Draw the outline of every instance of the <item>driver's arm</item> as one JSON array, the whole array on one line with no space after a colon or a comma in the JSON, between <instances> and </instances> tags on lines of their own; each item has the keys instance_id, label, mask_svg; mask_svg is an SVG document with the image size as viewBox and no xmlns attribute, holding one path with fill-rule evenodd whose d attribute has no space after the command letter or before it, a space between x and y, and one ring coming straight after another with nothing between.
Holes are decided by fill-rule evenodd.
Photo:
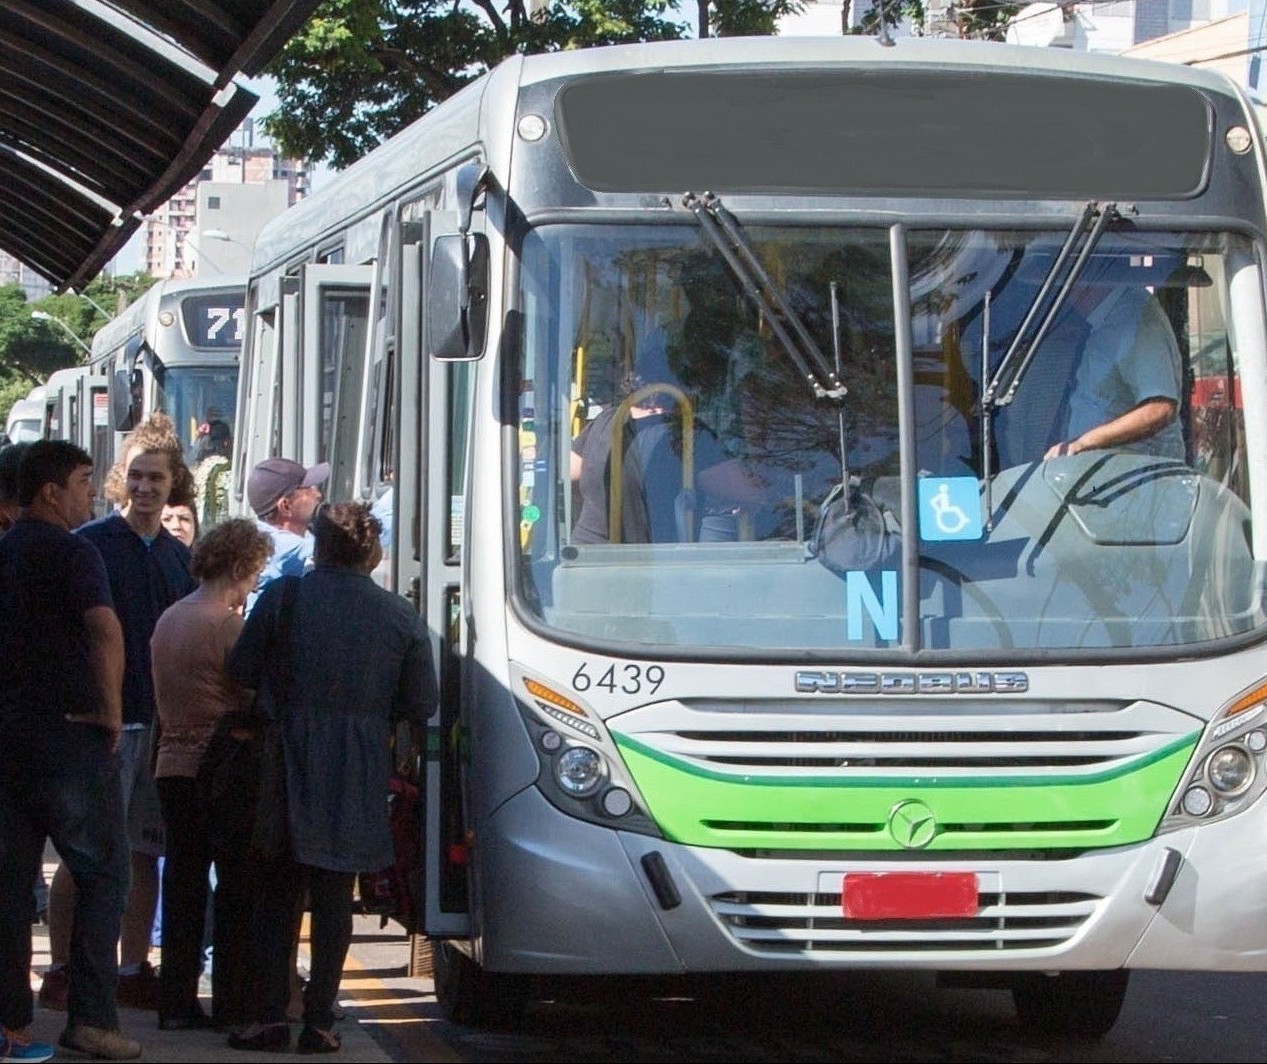
<instances>
[{"instance_id":1,"label":"driver's arm","mask_svg":"<svg viewBox=\"0 0 1267 1064\"><path fill-rule=\"evenodd\" d=\"M1061 455L1075 455L1083 451L1121 446L1152 436L1163 428L1176 416L1178 405L1174 400L1162 397L1152 397L1144 400L1129 411L1107 422L1092 428L1075 439L1059 442L1048 449L1044 457L1048 459Z\"/></svg>"}]
</instances>

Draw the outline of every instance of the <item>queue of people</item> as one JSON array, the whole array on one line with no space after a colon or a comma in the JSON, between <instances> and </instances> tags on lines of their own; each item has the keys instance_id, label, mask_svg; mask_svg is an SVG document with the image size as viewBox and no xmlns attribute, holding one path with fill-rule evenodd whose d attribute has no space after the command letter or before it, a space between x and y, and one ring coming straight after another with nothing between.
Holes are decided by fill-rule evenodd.
<instances>
[{"instance_id":1,"label":"queue of people","mask_svg":"<svg viewBox=\"0 0 1267 1064\"><path fill-rule=\"evenodd\" d=\"M11 771L0 776L0 1060L50 1060L54 1048L32 1040L31 933L46 841L61 857L49 902L50 965L38 995L41 1005L68 1013L60 1045L107 1061L135 1059L142 1044L119 1029L119 1004L153 1009L161 1029L230 1028L229 1046L253 1052L284 1051L291 1043L299 914L312 909L312 974L303 994L299 1053L338 1051L336 995L351 935L356 875L393 862L387 803L391 730L397 722L422 723L439 696L423 622L404 600L377 586L369 575L381 557L381 524L365 504L319 505L329 468L267 458L248 477L247 495L257 519L226 519L200 531L190 472L170 420L158 413L124 439L123 458L106 483L116 512L93 521L92 456L69 442L46 440L0 451L0 709ZM199 766L222 716L245 711L276 714L284 752L284 854L235 861L216 853L198 782ZM210 914L212 1007L208 1015L197 997ZM161 964L148 963L162 854ZM276 624L281 600L292 602L290 624Z\"/></svg>"}]
</instances>

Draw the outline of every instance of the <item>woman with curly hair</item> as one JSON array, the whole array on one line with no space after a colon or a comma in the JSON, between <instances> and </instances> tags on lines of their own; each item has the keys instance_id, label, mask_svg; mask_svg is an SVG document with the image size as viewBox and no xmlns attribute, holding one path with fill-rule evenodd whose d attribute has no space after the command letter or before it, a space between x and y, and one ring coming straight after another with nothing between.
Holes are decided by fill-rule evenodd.
<instances>
[{"instance_id":1,"label":"woman with curly hair","mask_svg":"<svg viewBox=\"0 0 1267 1064\"><path fill-rule=\"evenodd\" d=\"M381 558L380 523L363 503L343 503L319 508L313 523L315 569L301 577L283 577L269 583L255 604L229 660L229 672L247 687L275 683L281 629L289 632L279 656L286 662L284 697L274 701L280 707L286 774L286 816L290 852L263 873L272 887L258 899L255 935L263 987L256 1023L229 1038L230 1047L258 1052L281 1052L290 1045L285 1013L288 998L292 917L298 894L307 889L311 916L311 977L304 994L304 1026L296 1046L300 1053L329 1053L341 1047L333 1027L335 1001L352 932L353 892L357 872L391 866L394 856L387 804L392 726L404 720L420 727L438 700L428 638L419 615L405 599L378 586L369 575ZM279 621L283 602L292 602L290 624Z\"/></svg>"},{"instance_id":2,"label":"woman with curly hair","mask_svg":"<svg viewBox=\"0 0 1267 1064\"><path fill-rule=\"evenodd\" d=\"M108 471L103 486L103 495L117 508L125 508L129 499L127 479L130 460L137 454L163 453L171 459L172 483L168 503L191 506L195 505L195 484L193 475L186 462L184 448L171 417L162 411L155 411L149 418L126 435L119 453L120 457Z\"/></svg>"},{"instance_id":3,"label":"woman with curly hair","mask_svg":"<svg viewBox=\"0 0 1267 1064\"><path fill-rule=\"evenodd\" d=\"M248 707L252 694L227 674L225 661L243 626L242 606L271 553L271 540L246 518L222 522L194 544L191 569L200 586L163 612L155 628L151 648L159 728L155 773L166 831L166 857L162 874L162 963L160 969L159 1024L164 1030L208 1025L197 999L209 875L213 858L210 827L202 816L196 785L199 763L220 718L229 711ZM243 937L235 932L245 917L232 911L232 875L218 867L217 874L226 891L217 886L213 924L213 1014L236 982L241 982L245 964L234 965L233 944Z\"/></svg>"}]
</instances>

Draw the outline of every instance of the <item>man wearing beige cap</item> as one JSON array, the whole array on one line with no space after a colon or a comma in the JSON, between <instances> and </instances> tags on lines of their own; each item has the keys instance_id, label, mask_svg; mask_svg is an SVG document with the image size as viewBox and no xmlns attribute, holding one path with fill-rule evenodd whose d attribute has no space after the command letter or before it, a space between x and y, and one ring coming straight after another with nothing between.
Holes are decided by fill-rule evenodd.
<instances>
[{"instance_id":1,"label":"man wearing beige cap","mask_svg":"<svg viewBox=\"0 0 1267 1064\"><path fill-rule=\"evenodd\" d=\"M309 525L323 496L319 488L328 478L330 470L328 462L306 467L297 462L274 456L259 462L250 473L247 484L247 499L256 516L259 527L273 539L274 550L244 608L249 613L257 597L267 583L283 575L301 576L311 564L313 541Z\"/></svg>"}]
</instances>

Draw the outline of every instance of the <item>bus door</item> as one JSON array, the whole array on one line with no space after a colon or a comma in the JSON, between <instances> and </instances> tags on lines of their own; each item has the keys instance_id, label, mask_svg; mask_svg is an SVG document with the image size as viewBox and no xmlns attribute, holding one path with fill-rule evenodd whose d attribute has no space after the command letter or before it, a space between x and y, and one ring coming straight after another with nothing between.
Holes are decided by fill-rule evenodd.
<instances>
[{"instance_id":1,"label":"bus door","mask_svg":"<svg viewBox=\"0 0 1267 1064\"><path fill-rule=\"evenodd\" d=\"M143 421L152 408L153 384L147 363L148 348L141 334L137 333L129 338L123 348L113 355L107 369L110 374L110 415L114 454L120 452L123 438Z\"/></svg>"},{"instance_id":2,"label":"bus door","mask_svg":"<svg viewBox=\"0 0 1267 1064\"><path fill-rule=\"evenodd\" d=\"M93 458L93 484L98 487L98 495L94 501L95 516L103 516L109 512L109 505L101 491L112 460L111 442L112 438L109 414L109 381L106 375L88 373L81 378L83 423L82 438L78 442Z\"/></svg>"},{"instance_id":3,"label":"bus door","mask_svg":"<svg viewBox=\"0 0 1267 1064\"><path fill-rule=\"evenodd\" d=\"M304 414L300 384L301 321L300 316L300 279L296 277L284 277L280 285L280 306L278 312L278 336L274 350L276 359L273 378L275 418L274 450L268 453L286 456L300 454Z\"/></svg>"},{"instance_id":4,"label":"bus door","mask_svg":"<svg viewBox=\"0 0 1267 1064\"><path fill-rule=\"evenodd\" d=\"M427 305L432 276L431 255L437 237L456 233L457 215L425 209L403 226L400 300L397 501L400 542L397 554L396 586L413 600L425 617L438 673L441 703L426 727L423 780L423 925L428 935L439 938L463 938L471 934L465 823L460 781L465 746L461 710L463 645L462 562L466 460L474 366L467 363L445 363L429 357Z\"/></svg>"},{"instance_id":5,"label":"bus door","mask_svg":"<svg viewBox=\"0 0 1267 1064\"><path fill-rule=\"evenodd\" d=\"M300 429L300 453L293 457L306 466L329 461L333 470L323 494L334 502L351 500L357 438L355 419L349 422L343 414L359 406L360 383L363 379L369 328L370 288L373 270L370 266L315 264L303 268L301 287L302 337L300 351L299 393L304 416Z\"/></svg>"},{"instance_id":6,"label":"bus door","mask_svg":"<svg viewBox=\"0 0 1267 1064\"><path fill-rule=\"evenodd\" d=\"M79 445L82 426L81 421L81 396L80 391L81 379L74 379L66 382L62 390L64 416L63 429L63 438Z\"/></svg>"},{"instance_id":7,"label":"bus door","mask_svg":"<svg viewBox=\"0 0 1267 1064\"><path fill-rule=\"evenodd\" d=\"M265 279L256 283L251 293L252 303L256 303L251 315L249 342L245 343L239 369L239 395L235 421L233 468L234 497L239 500L245 498L245 485L250 470L260 461L277 453L282 427L282 413L280 400L281 350L284 335L282 302L288 289L293 303L296 286L291 278L280 278L277 283L281 294L274 296L265 292Z\"/></svg>"},{"instance_id":8,"label":"bus door","mask_svg":"<svg viewBox=\"0 0 1267 1064\"><path fill-rule=\"evenodd\" d=\"M393 560L396 525L395 502L397 419L398 398L395 391L398 374L398 315L399 284L394 282L400 266L397 253L399 229L394 209L387 209L380 214L378 245L372 268L369 327L366 339L363 371L357 383L355 407L340 397L340 418L346 414L355 419L354 461L351 471L351 497L369 504L381 524L382 558L370 576L387 590L397 590Z\"/></svg>"}]
</instances>

